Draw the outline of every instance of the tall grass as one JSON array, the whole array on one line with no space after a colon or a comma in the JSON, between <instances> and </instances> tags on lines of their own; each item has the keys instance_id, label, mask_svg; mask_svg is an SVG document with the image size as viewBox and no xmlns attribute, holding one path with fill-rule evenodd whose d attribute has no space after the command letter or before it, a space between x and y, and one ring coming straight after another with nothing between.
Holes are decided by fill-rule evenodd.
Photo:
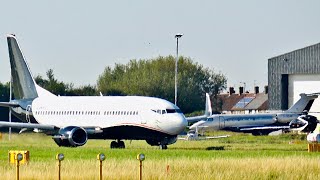
<instances>
[{"instance_id":1,"label":"tall grass","mask_svg":"<svg viewBox=\"0 0 320 180\"><path fill-rule=\"evenodd\" d=\"M13 135L11 141L7 140L6 133L0 143L0 179L15 179L15 166L8 164L8 150L30 150L30 161L28 165L21 166L20 173L21 179L57 179L58 166L54 157L59 152L64 153L66 157L62 164L62 179L98 179L98 169L99 165L96 159L96 155L101 152L105 153L107 157L103 164L103 175L104 179L138 179L138 174L139 162L135 159L137 154L142 152L146 154L146 159L143 163L143 178L146 179L320 179L320 153L307 153L307 144L301 137L293 134L270 137L268 136L256 137L249 135L233 133L231 137L217 140L201 141L179 141L175 144L170 146L168 150L160 150L155 147L148 146L144 141L126 141L126 149L109 149L110 141L90 140L85 146L76 148L65 148L56 146L51 137L38 134L33 134ZM222 146L226 150L205 150L209 147L218 147Z\"/></svg>"}]
</instances>

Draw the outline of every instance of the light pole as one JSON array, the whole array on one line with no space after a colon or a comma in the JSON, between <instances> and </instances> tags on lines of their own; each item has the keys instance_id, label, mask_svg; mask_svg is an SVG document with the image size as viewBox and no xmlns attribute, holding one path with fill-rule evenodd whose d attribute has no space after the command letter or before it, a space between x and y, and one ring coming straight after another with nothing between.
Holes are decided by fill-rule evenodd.
<instances>
[{"instance_id":1,"label":"light pole","mask_svg":"<svg viewBox=\"0 0 320 180\"><path fill-rule=\"evenodd\" d=\"M9 102L11 102L12 98L12 75L10 72L10 84L9 89L10 87L9 92L9 97L10 95L9 99ZM11 118L12 114L11 111L11 107L9 107L9 121L11 124L11 120L12 116ZM9 127L9 137L8 135L9 138L9 142L11 139L11 127Z\"/></svg>"},{"instance_id":2,"label":"light pole","mask_svg":"<svg viewBox=\"0 0 320 180\"><path fill-rule=\"evenodd\" d=\"M175 105L177 105L177 81L178 65L178 61L179 57L178 52L178 39L182 37L184 35L180 33L179 33L175 35L176 41L177 42L176 47L176 54L177 52L176 56L175 69Z\"/></svg>"},{"instance_id":3,"label":"light pole","mask_svg":"<svg viewBox=\"0 0 320 180\"><path fill-rule=\"evenodd\" d=\"M63 161L65 157L64 154L60 153L56 155L56 160L58 160L58 179L61 180L61 161Z\"/></svg>"}]
</instances>

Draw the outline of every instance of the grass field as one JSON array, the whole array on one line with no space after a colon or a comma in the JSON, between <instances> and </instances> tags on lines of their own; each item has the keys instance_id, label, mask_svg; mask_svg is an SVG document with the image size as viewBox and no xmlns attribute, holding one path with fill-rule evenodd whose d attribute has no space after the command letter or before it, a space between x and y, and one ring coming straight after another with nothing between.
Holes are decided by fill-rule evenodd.
<instances>
[{"instance_id":1,"label":"grass field","mask_svg":"<svg viewBox=\"0 0 320 180\"><path fill-rule=\"evenodd\" d=\"M0 179L15 179L15 166L8 164L8 150L30 150L30 161L28 165L21 166L20 171L20 179L57 179L58 166L54 156L60 152L65 154L65 159L62 163L62 179L99 179L98 169L99 164L96 158L97 154L102 152L108 157L103 163L103 179L138 179L139 162L135 159L137 154L142 153L146 154L146 159L143 163L143 179L320 179L320 153L307 153L307 143L304 136L292 134L288 134L277 136L256 136L228 132L232 137L217 140L199 141L179 141L173 145L170 145L168 150L160 150L156 147L151 147L144 141L125 141L126 145L126 149L109 149L110 141L100 140L89 140L85 146L76 148L70 148L58 147L49 136L33 133L22 134L20 135L14 134L11 141L8 141L8 135L4 133L0 145ZM217 148L223 148L225 150L211 150ZM226 132L218 132L221 134L226 134Z\"/></svg>"}]
</instances>

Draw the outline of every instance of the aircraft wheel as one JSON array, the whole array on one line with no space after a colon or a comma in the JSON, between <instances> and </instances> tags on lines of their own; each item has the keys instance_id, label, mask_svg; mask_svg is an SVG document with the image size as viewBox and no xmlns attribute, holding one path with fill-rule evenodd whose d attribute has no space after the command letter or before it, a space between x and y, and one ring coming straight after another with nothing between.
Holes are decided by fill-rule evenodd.
<instances>
[{"instance_id":1,"label":"aircraft wheel","mask_svg":"<svg viewBox=\"0 0 320 180\"><path fill-rule=\"evenodd\" d=\"M167 145L160 145L159 148L163 150L166 150L167 149Z\"/></svg>"},{"instance_id":2,"label":"aircraft wheel","mask_svg":"<svg viewBox=\"0 0 320 180\"><path fill-rule=\"evenodd\" d=\"M110 147L111 149L118 148L118 143L116 141L112 141L110 145Z\"/></svg>"},{"instance_id":3,"label":"aircraft wheel","mask_svg":"<svg viewBox=\"0 0 320 180\"><path fill-rule=\"evenodd\" d=\"M125 149L125 143L123 141L119 141L118 144L118 148L123 149Z\"/></svg>"}]
</instances>

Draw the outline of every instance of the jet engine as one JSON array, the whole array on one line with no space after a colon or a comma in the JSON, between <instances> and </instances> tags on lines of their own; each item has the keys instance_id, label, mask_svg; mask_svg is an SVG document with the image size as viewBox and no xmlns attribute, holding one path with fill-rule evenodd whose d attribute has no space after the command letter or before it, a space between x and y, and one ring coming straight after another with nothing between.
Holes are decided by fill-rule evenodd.
<instances>
[{"instance_id":1,"label":"jet engine","mask_svg":"<svg viewBox=\"0 0 320 180\"><path fill-rule=\"evenodd\" d=\"M148 139L146 141L147 143L152 146L157 146L163 144L163 145L167 145L175 143L177 140L177 136L174 136L170 137L166 137L163 139L159 141L160 140Z\"/></svg>"},{"instance_id":2,"label":"jet engine","mask_svg":"<svg viewBox=\"0 0 320 180\"><path fill-rule=\"evenodd\" d=\"M70 126L62 128L61 128L58 133L58 134L53 136L54 141L55 141L58 146L71 147L75 147L84 145L87 141L88 138L86 130L80 127L74 126Z\"/></svg>"},{"instance_id":3,"label":"jet engine","mask_svg":"<svg viewBox=\"0 0 320 180\"><path fill-rule=\"evenodd\" d=\"M305 132L313 132L316 128L318 122L319 122L315 116L309 115L302 115L297 118L298 119L292 120L289 124L290 130Z\"/></svg>"}]
</instances>

